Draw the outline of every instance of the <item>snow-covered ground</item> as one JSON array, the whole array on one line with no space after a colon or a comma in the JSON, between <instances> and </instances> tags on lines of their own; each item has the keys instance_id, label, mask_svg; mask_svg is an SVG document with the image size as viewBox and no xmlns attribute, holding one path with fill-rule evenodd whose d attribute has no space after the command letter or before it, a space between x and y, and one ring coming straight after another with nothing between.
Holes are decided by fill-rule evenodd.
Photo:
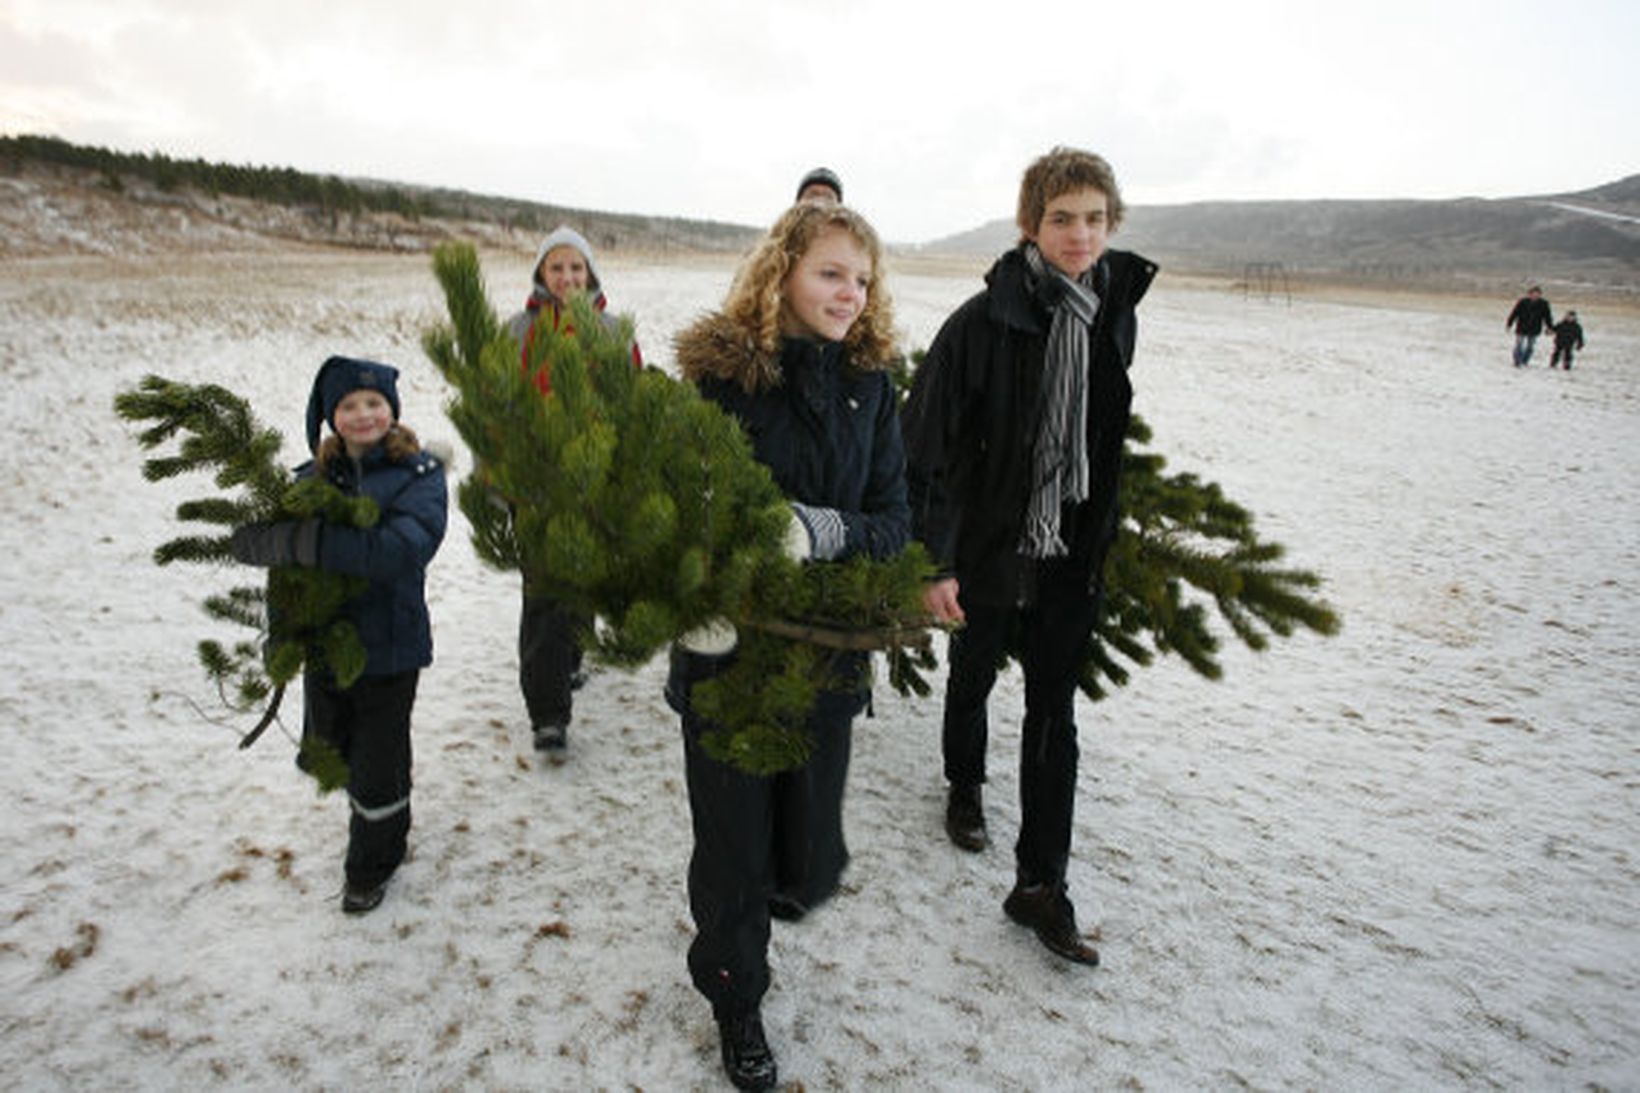
<instances>
[{"instance_id":1,"label":"snow-covered ground","mask_svg":"<svg viewBox=\"0 0 1640 1093\"><path fill-rule=\"evenodd\" d=\"M800 925L775 924L766 1022L786 1081L805 1088L1640 1089L1640 456L1640 322L1576 300L1591 344L1573 373L1511 369L1503 317L1511 301L1384 307L1258 300L1169 286L1165 276L1144 307L1137 401L1171 466L1220 481L1303 566L1321 571L1346 625L1334 640L1302 635L1261 656L1231 648L1220 684L1166 660L1106 703L1082 705L1081 792L1070 882L1085 926L1099 929L1102 967L1067 967L1002 916L1017 817L1018 674L996 693L989 813L997 846L970 857L943 839L937 698L910 701L879 687L875 718L858 722L847 818L854 858L843 895ZM0 468L0 1033L6 1089L667 1089L721 1087L714 1026L686 974L688 818L676 721L661 699L662 667L598 674L581 694L567 762L546 766L532 753L514 672L517 580L477 564L459 510L428 579L438 652L419 693L413 852L379 911L355 920L337 910L346 800L316 796L277 730L247 753L195 708L210 704L192 645L211 631L198 600L242 574L151 564L152 547L176 532L173 505L208 484L143 482L140 451L110 401L146 373L230 383L285 435L294 462L310 375L330 352L379 357L403 367L405 418L427 436L456 440L417 338L442 307L425 258L280 252L235 258L41 259L0 264L0 431L9 454ZM648 359L667 365L671 332L721 299L731 271L612 261L604 272L615 308L635 312ZM900 276L892 282L910 344L923 345L974 279ZM488 278L504 312L522 301L525 259L493 259Z\"/></svg>"}]
</instances>

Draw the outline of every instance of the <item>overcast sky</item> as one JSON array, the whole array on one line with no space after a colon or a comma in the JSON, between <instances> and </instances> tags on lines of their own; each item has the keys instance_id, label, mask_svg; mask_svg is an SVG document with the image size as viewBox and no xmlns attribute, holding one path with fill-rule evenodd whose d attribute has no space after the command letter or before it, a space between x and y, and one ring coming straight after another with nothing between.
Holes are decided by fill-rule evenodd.
<instances>
[{"instance_id":1,"label":"overcast sky","mask_svg":"<svg viewBox=\"0 0 1640 1093\"><path fill-rule=\"evenodd\" d=\"M890 240L920 243L1010 215L1020 172L1032 156L1059 142L1106 154L1133 205L1220 199L1505 196L1586 189L1640 171L1640 2L1487 0L1032 2L1028 0L669 0L524 3L490 0L0 0L0 133L41 133L112 148L438 185L600 209L766 224L785 206L805 169L827 163L843 176L848 197Z\"/></svg>"}]
</instances>

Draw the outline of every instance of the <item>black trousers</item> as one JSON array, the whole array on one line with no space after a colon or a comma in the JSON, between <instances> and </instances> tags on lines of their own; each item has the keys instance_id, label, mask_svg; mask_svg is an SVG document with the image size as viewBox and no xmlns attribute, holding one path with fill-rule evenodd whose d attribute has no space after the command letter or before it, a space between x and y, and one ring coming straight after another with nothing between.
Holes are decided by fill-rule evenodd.
<instances>
[{"instance_id":1,"label":"black trousers","mask_svg":"<svg viewBox=\"0 0 1640 1093\"><path fill-rule=\"evenodd\" d=\"M770 984L767 952L770 930L769 897L776 893L809 909L833 895L849 859L842 824L842 804L851 748L852 721L860 702L858 695L823 695L809 723L814 749L805 767L767 777L750 776L713 759L702 750L698 739L714 725L688 711L683 714L685 766L694 837L688 876L689 901L697 932L687 954L692 981L720 1015L756 1007Z\"/></svg>"},{"instance_id":2,"label":"black trousers","mask_svg":"<svg viewBox=\"0 0 1640 1093\"><path fill-rule=\"evenodd\" d=\"M1563 360L1565 369L1570 370L1573 362L1574 344L1562 345L1557 343L1553 350L1549 367L1554 368Z\"/></svg>"},{"instance_id":3,"label":"black trousers","mask_svg":"<svg viewBox=\"0 0 1640 1093\"><path fill-rule=\"evenodd\" d=\"M590 621L566 609L554 600L525 592L523 599L519 627L518 648L520 685L532 727L547 725L567 726L571 720L574 677L582 666L583 652L576 635L590 625Z\"/></svg>"},{"instance_id":4,"label":"black trousers","mask_svg":"<svg viewBox=\"0 0 1640 1093\"><path fill-rule=\"evenodd\" d=\"M1015 853L1019 881L1026 884L1063 882L1069 854L1079 753L1074 707L1080 664L1097 615L1098 599L1082 582L1068 581L1042 587L1036 604L1022 608L963 604L967 623L951 637L942 741L944 773L952 785L975 785L985 782L988 729L987 703L1003 656L1012 651L1022 667L1026 689L1019 771L1021 822Z\"/></svg>"},{"instance_id":5,"label":"black trousers","mask_svg":"<svg viewBox=\"0 0 1640 1093\"><path fill-rule=\"evenodd\" d=\"M348 792L351 808L349 841L345 865L346 880L355 885L372 886L386 880L404 859L411 820L410 800L412 756L410 720L419 678L419 670L382 676L363 676L345 690L312 673L304 677L304 737L315 736L335 748L349 767Z\"/></svg>"}]
</instances>

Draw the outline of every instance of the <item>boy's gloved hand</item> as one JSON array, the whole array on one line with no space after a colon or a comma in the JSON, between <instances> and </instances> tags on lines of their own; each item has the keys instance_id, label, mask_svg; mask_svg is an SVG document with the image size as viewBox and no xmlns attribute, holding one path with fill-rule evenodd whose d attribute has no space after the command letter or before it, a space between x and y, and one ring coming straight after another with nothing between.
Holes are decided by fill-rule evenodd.
<instances>
[{"instance_id":1,"label":"boy's gloved hand","mask_svg":"<svg viewBox=\"0 0 1640 1093\"><path fill-rule=\"evenodd\" d=\"M791 502L795 519L787 532L786 547L788 555L800 562L811 559L824 561L835 559L842 553L846 543L846 529L841 515L836 509Z\"/></svg>"},{"instance_id":2,"label":"boy's gloved hand","mask_svg":"<svg viewBox=\"0 0 1640 1093\"><path fill-rule=\"evenodd\" d=\"M263 567L289 565L316 566L321 523L316 517L305 520L247 524L234 530L230 538L229 550L242 563Z\"/></svg>"}]
</instances>

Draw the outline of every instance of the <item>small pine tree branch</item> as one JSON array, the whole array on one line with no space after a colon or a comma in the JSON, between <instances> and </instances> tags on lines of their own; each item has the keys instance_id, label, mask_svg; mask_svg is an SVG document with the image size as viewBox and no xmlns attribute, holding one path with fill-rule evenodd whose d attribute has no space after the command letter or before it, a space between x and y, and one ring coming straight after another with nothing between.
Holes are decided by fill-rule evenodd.
<instances>
[{"instance_id":1,"label":"small pine tree branch","mask_svg":"<svg viewBox=\"0 0 1640 1093\"><path fill-rule=\"evenodd\" d=\"M457 493L479 556L493 566L519 569L526 588L603 622L586 640L592 654L617 667L641 664L686 632L714 620L728 620L742 630L737 666L711 682L710 716L720 727L721 754L741 769L767 771L801 761L805 721L820 687L829 684L829 660L813 656L816 642L857 649L909 642L924 620L920 593L930 568L920 548L895 561L799 564L785 556L782 543L792 511L737 423L689 385L632 365L630 320L609 321L579 297L559 316L542 313L529 340L529 356L494 319L471 247L448 245L435 252L433 267L447 302L448 322L425 333L423 347L455 391L448 415L474 455L475 469Z\"/></svg>"},{"instance_id":2,"label":"small pine tree branch","mask_svg":"<svg viewBox=\"0 0 1640 1093\"><path fill-rule=\"evenodd\" d=\"M874 651L905 648L919 650L932 648L932 637L925 627L910 628L891 626L871 628L839 628L766 618L745 620L744 626L778 636L826 648L847 651Z\"/></svg>"},{"instance_id":3,"label":"small pine tree branch","mask_svg":"<svg viewBox=\"0 0 1640 1093\"><path fill-rule=\"evenodd\" d=\"M231 530L246 524L314 517L355 527L372 527L380 513L369 497L349 497L317 478L296 482L276 458L283 441L277 431L261 427L244 399L217 385L187 385L151 375L113 400L116 413L125 420L148 425L136 438L145 451L175 442L175 454L154 456L144 462L144 477L153 482L189 473L208 473L218 488L232 494L186 500L176 508L177 519ZM240 587L206 597L202 604L211 617L251 629L259 640L237 643L231 651L215 641L200 642L197 655L226 708L243 714L266 702L257 724L242 738L241 748L257 740L276 717L286 684L305 666L330 671L340 686L348 687L363 669L364 649L350 625L338 620L345 604L369 583L317 569L279 567L269 571L267 590ZM232 561L229 534L179 536L157 546L153 557L160 566L179 561L214 565Z\"/></svg>"},{"instance_id":4,"label":"small pine tree branch","mask_svg":"<svg viewBox=\"0 0 1640 1093\"><path fill-rule=\"evenodd\" d=\"M1271 636L1289 637L1300 627L1327 637L1338 632L1342 623L1334 608L1311 594L1321 588L1321 578L1311 571L1275 567L1285 548L1259 537L1251 511L1227 497L1220 486L1189 473L1167 475L1165 457L1142 447L1153 439L1149 425L1134 414L1124 439L1119 504L1121 522L1104 567L1104 611L1087 645L1079 671L1080 689L1095 702L1131 680L1124 662L1143 668L1154 661L1153 653L1176 654L1205 679L1221 679L1220 643L1211 626L1206 604L1235 638L1256 651L1267 649ZM924 354L917 350L911 360L919 365Z\"/></svg>"},{"instance_id":5,"label":"small pine tree branch","mask_svg":"<svg viewBox=\"0 0 1640 1093\"><path fill-rule=\"evenodd\" d=\"M281 682L273 689L267 706L257 722L240 740L238 746L242 750L248 748L260 738L269 726L275 722L287 686Z\"/></svg>"}]
</instances>

